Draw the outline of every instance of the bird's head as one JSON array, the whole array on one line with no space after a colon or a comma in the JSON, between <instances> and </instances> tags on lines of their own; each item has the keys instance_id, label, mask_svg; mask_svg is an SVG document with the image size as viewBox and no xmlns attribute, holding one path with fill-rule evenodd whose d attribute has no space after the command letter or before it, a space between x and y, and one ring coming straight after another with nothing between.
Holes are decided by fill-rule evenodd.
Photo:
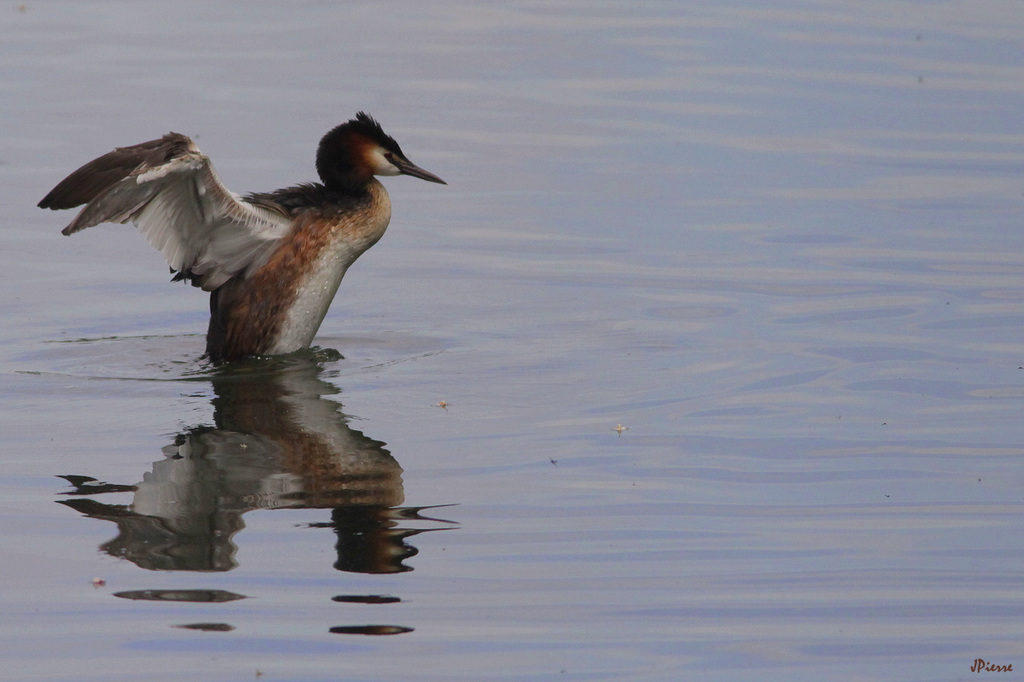
<instances>
[{"instance_id":1,"label":"bird's head","mask_svg":"<svg viewBox=\"0 0 1024 682\"><path fill-rule=\"evenodd\" d=\"M353 119L334 128L321 139L317 153L316 166L322 182L330 189L350 191L365 186L374 175L383 176L406 175L441 184L448 184L439 177L417 166L407 159L397 142L385 133L378 122L363 112L359 112Z\"/></svg>"}]
</instances>

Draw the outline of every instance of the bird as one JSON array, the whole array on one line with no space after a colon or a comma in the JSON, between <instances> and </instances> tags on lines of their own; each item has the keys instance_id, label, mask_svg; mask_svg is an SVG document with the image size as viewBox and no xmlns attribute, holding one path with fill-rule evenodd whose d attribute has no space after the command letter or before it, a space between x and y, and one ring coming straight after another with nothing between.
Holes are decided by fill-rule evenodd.
<instances>
[{"instance_id":1,"label":"bird","mask_svg":"<svg viewBox=\"0 0 1024 682\"><path fill-rule=\"evenodd\" d=\"M310 346L349 266L383 236L392 215L388 192L375 176L405 175L444 185L446 181L412 163L374 118L360 110L354 118L331 129L319 142L314 165L320 180L273 191L238 195L224 187L210 160L187 135L171 132L156 140L118 148L83 165L59 183L37 204L40 208L56 210L84 206L62 232L66 236L102 223L133 223L169 263L173 281L185 281L210 293L210 315L205 354L214 365L252 357L287 354Z\"/></svg>"}]
</instances>

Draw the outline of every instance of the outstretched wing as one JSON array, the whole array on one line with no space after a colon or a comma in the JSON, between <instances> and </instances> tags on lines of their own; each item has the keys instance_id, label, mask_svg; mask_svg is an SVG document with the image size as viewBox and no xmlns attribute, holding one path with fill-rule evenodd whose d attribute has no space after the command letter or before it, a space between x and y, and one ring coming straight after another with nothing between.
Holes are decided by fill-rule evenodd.
<instances>
[{"instance_id":1,"label":"outstretched wing","mask_svg":"<svg viewBox=\"0 0 1024 682\"><path fill-rule=\"evenodd\" d=\"M210 161L186 135L170 133L159 139L117 149L84 165L58 184L39 204L40 208L63 209L86 205L62 233L68 235L101 223L134 223L153 246L161 252L179 279L188 279L210 292L237 274L253 271L262 265L288 231L290 222L285 212L250 204L228 190L220 181Z\"/></svg>"}]
</instances>

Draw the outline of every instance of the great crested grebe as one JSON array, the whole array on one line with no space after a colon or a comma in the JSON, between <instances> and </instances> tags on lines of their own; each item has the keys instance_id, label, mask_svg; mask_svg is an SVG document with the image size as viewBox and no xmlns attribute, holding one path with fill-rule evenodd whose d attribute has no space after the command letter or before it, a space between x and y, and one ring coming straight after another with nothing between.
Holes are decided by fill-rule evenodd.
<instances>
[{"instance_id":1,"label":"great crested grebe","mask_svg":"<svg viewBox=\"0 0 1024 682\"><path fill-rule=\"evenodd\" d=\"M86 205L63 231L66 236L103 222L134 223L171 266L174 281L187 281L211 293L207 354L215 364L251 356L284 354L310 346L348 267L383 236L392 213L387 190L374 176L407 175L446 185L442 179L408 161L395 140L369 115L360 111L355 118L334 128L320 140L315 163L321 183L306 183L275 191L238 196L223 186L211 163L188 136L171 132L159 139L113 150L81 167L62 181L38 204L40 208L65 209Z\"/></svg>"}]
</instances>

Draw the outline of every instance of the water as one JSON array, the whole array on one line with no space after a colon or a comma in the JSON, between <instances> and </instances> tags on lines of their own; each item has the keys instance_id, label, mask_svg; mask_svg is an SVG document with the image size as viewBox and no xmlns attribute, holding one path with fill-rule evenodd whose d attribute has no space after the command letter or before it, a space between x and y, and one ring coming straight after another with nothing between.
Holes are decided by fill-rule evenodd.
<instances>
[{"instance_id":1,"label":"water","mask_svg":"<svg viewBox=\"0 0 1024 682\"><path fill-rule=\"evenodd\" d=\"M1014 3L825 2L794 3L429 3L26 3L1 13L0 171L6 209L0 254L0 458L1 653L6 675L18 680L681 680L951 680L971 676L976 659L1024 667L1022 497L1024 269L1021 265L1023 14ZM58 234L71 216L33 208L63 174L108 149L176 130L194 136L233 190L265 190L313 178L312 154L321 133L363 108L376 116L415 162L447 179L447 188L403 178L385 178L395 207L390 233L352 268L317 339L321 352L218 372L202 361L206 298L192 288L168 285L163 260L127 227L101 226L67 239Z\"/></svg>"}]
</instances>

